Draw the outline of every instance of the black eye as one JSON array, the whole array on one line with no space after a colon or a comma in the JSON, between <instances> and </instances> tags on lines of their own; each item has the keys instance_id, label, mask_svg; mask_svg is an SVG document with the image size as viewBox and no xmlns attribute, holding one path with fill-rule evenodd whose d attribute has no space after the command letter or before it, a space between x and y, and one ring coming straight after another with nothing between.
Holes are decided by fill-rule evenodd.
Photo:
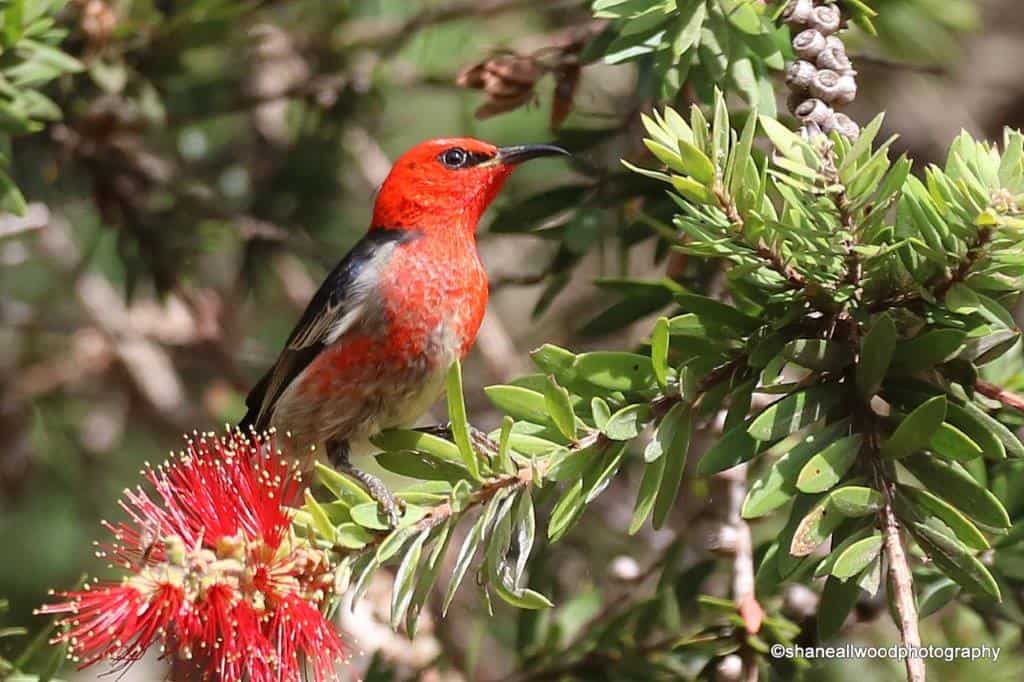
<instances>
[{"instance_id":1,"label":"black eye","mask_svg":"<svg viewBox=\"0 0 1024 682\"><path fill-rule=\"evenodd\" d=\"M456 169L465 166L469 158L467 151L458 147L454 147L443 152L440 156L440 161L448 168Z\"/></svg>"}]
</instances>

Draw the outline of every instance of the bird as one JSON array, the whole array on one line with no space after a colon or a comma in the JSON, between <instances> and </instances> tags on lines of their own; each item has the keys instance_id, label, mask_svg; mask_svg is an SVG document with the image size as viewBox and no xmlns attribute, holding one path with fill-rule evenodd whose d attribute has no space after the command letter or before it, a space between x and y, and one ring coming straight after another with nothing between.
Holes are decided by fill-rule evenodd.
<instances>
[{"instance_id":1,"label":"bird","mask_svg":"<svg viewBox=\"0 0 1024 682\"><path fill-rule=\"evenodd\" d=\"M369 439L384 429L412 425L441 395L450 366L470 351L484 316L488 298L488 279L477 249L476 232L480 219L513 171L524 161L570 153L550 143L499 147L473 138L438 138L417 144L398 158L377 193L370 227L326 277L291 332L277 358L246 398L246 413L238 427L244 431L287 433L288 448L312 453L322 446L329 464L359 480L395 526L401 509L385 485L376 477L351 465L350 454L369 451Z\"/></svg>"}]
</instances>

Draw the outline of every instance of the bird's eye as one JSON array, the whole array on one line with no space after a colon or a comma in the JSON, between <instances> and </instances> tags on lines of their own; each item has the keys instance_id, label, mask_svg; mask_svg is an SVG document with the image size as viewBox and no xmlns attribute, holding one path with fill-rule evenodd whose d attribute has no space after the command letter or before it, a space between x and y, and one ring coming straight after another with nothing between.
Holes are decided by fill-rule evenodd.
<instances>
[{"instance_id":1,"label":"bird's eye","mask_svg":"<svg viewBox=\"0 0 1024 682\"><path fill-rule=\"evenodd\" d=\"M446 150L440 155L440 160L446 167L455 169L464 167L469 158L469 154L463 148L455 147Z\"/></svg>"}]
</instances>

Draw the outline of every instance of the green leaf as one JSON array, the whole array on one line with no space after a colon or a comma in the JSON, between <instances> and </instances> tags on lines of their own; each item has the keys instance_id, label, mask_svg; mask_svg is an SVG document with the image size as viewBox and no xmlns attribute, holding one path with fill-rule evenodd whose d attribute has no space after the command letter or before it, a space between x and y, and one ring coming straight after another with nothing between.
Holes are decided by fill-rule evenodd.
<instances>
[{"instance_id":1,"label":"green leaf","mask_svg":"<svg viewBox=\"0 0 1024 682\"><path fill-rule=\"evenodd\" d=\"M580 377L593 385L609 390L630 392L650 390L656 388L656 380L650 358L646 356L632 353L605 351L597 351L578 355L574 364L575 369Z\"/></svg>"},{"instance_id":2,"label":"green leaf","mask_svg":"<svg viewBox=\"0 0 1024 682\"><path fill-rule=\"evenodd\" d=\"M747 424L739 424L722 435L701 458L697 465L697 474L701 476L709 476L720 472L752 459L759 454L764 444L750 436Z\"/></svg>"},{"instance_id":3,"label":"green leaf","mask_svg":"<svg viewBox=\"0 0 1024 682\"><path fill-rule=\"evenodd\" d=\"M727 327L742 333L751 333L760 327L764 322L746 314L734 307L720 301L705 296L688 293L678 293L674 295L676 301L684 311L696 314L703 321Z\"/></svg>"},{"instance_id":4,"label":"green leaf","mask_svg":"<svg viewBox=\"0 0 1024 682\"><path fill-rule=\"evenodd\" d=\"M812 508L803 518L798 525L793 535L789 549L789 554L796 557L802 557L810 554L831 535L834 530L846 519L831 503L827 496L817 503Z\"/></svg>"},{"instance_id":5,"label":"green leaf","mask_svg":"<svg viewBox=\"0 0 1024 682\"><path fill-rule=\"evenodd\" d=\"M945 419L947 404L945 396L940 395L926 401L916 408L906 417L902 420L894 432L882 445L880 451L880 457L892 459L902 458L922 450L927 447L930 441Z\"/></svg>"},{"instance_id":6,"label":"green leaf","mask_svg":"<svg viewBox=\"0 0 1024 682\"><path fill-rule=\"evenodd\" d=\"M835 486L849 470L857 458L864 438L859 433L838 440L828 446L809 460L801 470L796 483L797 490L807 493L814 493L823 492Z\"/></svg>"},{"instance_id":7,"label":"green leaf","mask_svg":"<svg viewBox=\"0 0 1024 682\"><path fill-rule=\"evenodd\" d=\"M317 461L314 466L315 479L327 488L340 500L344 501L351 506L373 502L373 498L369 494L359 483L347 475L337 471Z\"/></svg>"},{"instance_id":8,"label":"green leaf","mask_svg":"<svg viewBox=\"0 0 1024 682\"><path fill-rule=\"evenodd\" d=\"M982 448L962 431L951 424L943 422L929 441L929 447L934 453L946 459L958 461L966 461L978 457L983 453Z\"/></svg>"},{"instance_id":9,"label":"green leaf","mask_svg":"<svg viewBox=\"0 0 1024 682\"><path fill-rule=\"evenodd\" d=\"M416 584L416 571L419 566L423 545L429 533L428 529L417 534L404 555L396 573L393 586L390 613L391 628L397 629L404 619L412 599Z\"/></svg>"},{"instance_id":10,"label":"green leaf","mask_svg":"<svg viewBox=\"0 0 1024 682\"><path fill-rule=\"evenodd\" d=\"M499 444L497 456L497 464L499 471L509 474L516 473L516 467L510 456L510 436L515 423L512 417L506 415L503 419L499 437Z\"/></svg>"},{"instance_id":11,"label":"green leaf","mask_svg":"<svg viewBox=\"0 0 1024 682\"><path fill-rule=\"evenodd\" d=\"M967 417L978 424L980 429L988 432L999 440L1006 454L1012 457L1024 457L1024 446L1014 433L999 421L974 404L969 402L961 406ZM956 424L980 443L980 434L969 429L967 423L955 421ZM988 449L985 453L990 454Z\"/></svg>"},{"instance_id":12,"label":"green leaf","mask_svg":"<svg viewBox=\"0 0 1024 682\"><path fill-rule=\"evenodd\" d=\"M811 457L833 441L842 433L849 429L849 420L844 420L801 436L797 442L787 439L776 445L772 449L779 449L782 445L787 448L782 456L752 481L742 508L742 518L756 518L762 516L786 503L796 495L795 481L803 467Z\"/></svg>"},{"instance_id":13,"label":"green leaf","mask_svg":"<svg viewBox=\"0 0 1024 682\"><path fill-rule=\"evenodd\" d=\"M866 397L871 397L877 392L888 370L895 348L897 340L897 330L889 315L883 314L876 317L873 325L862 341L860 358L856 370L856 384L862 395Z\"/></svg>"},{"instance_id":14,"label":"green leaf","mask_svg":"<svg viewBox=\"0 0 1024 682\"><path fill-rule=\"evenodd\" d=\"M406 429L386 429L370 439L374 445L386 451L392 451L411 450L423 453L461 465L462 461L458 446L451 442L435 435L414 430Z\"/></svg>"},{"instance_id":15,"label":"green leaf","mask_svg":"<svg viewBox=\"0 0 1024 682\"><path fill-rule=\"evenodd\" d=\"M552 376L548 375L544 397L546 408L551 419L562 434L571 441L576 439L576 418L572 408L569 392L558 384Z\"/></svg>"},{"instance_id":16,"label":"green leaf","mask_svg":"<svg viewBox=\"0 0 1024 682\"><path fill-rule=\"evenodd\" d=\"M545 395L521 386L509 385L494 385L483 388L490 402L501 411L515 419L524 420L539 424L546 424L549 419L549 414Z\"/></svg>"},{"instance_id":17,"label":"green leaf","mask_svg":"<svg viewBox=\"0 0 1024 682\"><path fill-rule=\"evenodd\" d=\"M748 428L749 435L760 441L769 441L784 437L824 417L841 400L841 392L839 386L829 385L811 387L791 394L765 408L753 421Z\"/></svg>"},{"instance_id":18,"label":"green leaf","mask_svg":"<svg viewBox=\"0 0 1024 682\"><path fill-rule=\"evenodd\" d=\"M668 374L668 357L670 340L669 321L667 317L660 317L655 324L651 339L651 353L652 369L658 384L662 391L666 391Z\"/></svg>"},{"instance_id":19,"label":"green leaf","mask_svg":"<svg viewBox=\"0 0 1024 682\"><path fill-rule=\"evenodd\" d=\"M821 641L826 641L838 634L849 613L856 603L860 595L860 589L856 581L842 581L833 577L829 577L823 590L817 616L818 624L818 635Z\"/></svg>"},{"instance_id":20,"label":"green leaf","mask_svg":"<svg viewBox=\"0 0 1024 682\"><path fill-rule=\"evenodd\" d=\"M480 467L470 439L470 429L467 417L463 393L462 382L461 365L457 360L449 370L446 383L449 418L453 439L458 447L464 464L473 479L480 480Z\"/></svg>"},{"instance_id":21,"label":"green leaf","mask_svg":"<svg viewBox=\"0 0 1024 682\"><path fill-rule=\"evenodd\" d=\"M684 198L701 205L713 205L717 203L716 197L707 187L693 179L685 176L674 175L670 178L673 186L678 193Z\"/></svg>"},{"instance_id":22,"label":"green leaf","mask_svg":"<svg viewBox=\"0 0 1024 682\"><path fill-rule=\"evenodd\" d=\"M989 549L990 545L987 539L981 532L967 517L954 507L926 490L919 488L900 484L898 490L919 513L923 512L932 515L940 520L950 528L959 540L969 547L979 550Z\"/></svg>"},{"instance_id":23,"label":"green leaf","mask_svg":"<svg viewBox=\"0 0 1024 682\"><path fill-rule=\"evenodd\" d=\"M311 516L313 523L313 528L321 538L333 544L335 540L335 530L326 513L322 507L313 496L311 492L307 489L304 493L304 508Z\"/></svg>"},{"instance_id":24,"label":"green leaf","mask_svg":"<svg viewBox=\"0 0 1024 682\"><path fill-rule=\"evenodd\" d=\"M914 523L909 528L923 550L942 571L966 590L980 596L1001 600L999 587L987 568L976 558L957 540L922 523Z\"/></svg>"},{"instance_id":25,"label":"green leaf","mask_svg":"<svg viewBox=\"0 0 1024 682\"><path fill-rule=\"evenodd\" d=\"M913 374L928 369L953 357L959 352L963 345L967 335L963 331L948 329L940 329L925 332L912 339L898 343L893 354L892 365L903 374Z\"/></svg>"},{"instance_id":26,"label":"green leaf","mask_svg":"<svg viewBox=\"0 0 1024 682\"><path fill-rule=\"evenodd\" d=\"M783 348L782 355L788 360L806 368L817 371L826 371L833 372L843 369L853 361L853 357L847 346L839 342L820 339L799 339L788 342Z\"/></svg>"},{"instance_id":27,"label":"green leaf","mask_svg":"<svg viewBox=\"0 0 1024 682\"><path fill-rule=\"evenodd\" d=\"M874 489L855 485L850 485L834 490L829 494L828 499L835 509L845 516L853 518L861 517L873 514L880 510L884 501L881 493Z\"/></svg>"},{"instance_id":28,"label":"green leaf","mask_svg":"<svg viewBox=\"0 0 1024 682\"><path fill-rule=\"evenodd\" d=\"M705 186L709 186L715 179L715 167L711 160L699 149L688 141L680 139L678 144L683 172L692 177L698 182Z\"/></svg>"},{"instance_id":29,"label":"green leaf","mask_svg":"<svg viewBox=\"0 0 1024 682\"><path fill-rule=\"evenodd\" d=\"M649 404L643 403L628 405L615 412L606 423L603 433L610 439L621 441L629 440L638 436L645 422L650 416L651 409Z\"/></svg>"},{"instance_id":30,"label":"green leaf","mask_svg":"<svg viewBox=\"0 0 1024 682\"><path fill-rule=\"evenodd\" d=\"M375 456L377 463L386 470L400 475L422 480L441 480L454 483L461 479L470 478L470 473L461 465L432 456L411 451L383 452Z\"/></svg>"},{"instance_id":31,"label":"green leaf","mask_svg":"<svg viewBox=\"0 0 1024 682\"><path fill-rule=\"evenodd\" d=\"M918 617L922 619L936 612L948 604L960 591L959 584L947 578L941 578L930 583L922 589L919 599Z\"/></svg>"},{"instance_id":32,"label":"green leaf","mask_svg":"<svg viewBox=\"0 0 1024 682\"><path fill-rule=\"evenodd\" d=\"M461 547L454 563L442 606L442 617L446 616L451 603L457 590L463 579L483 539L484 526L488 521L486 513L481 515L471 529Z\"/></svg>"},{"instance_id":33,"label":"green leaf","mask_svg":"<svg viewBox=\"0 0 1024 682\"><path fill-rule=\"evenodd\" d=\"M831 574L841 580L846 580L859 574L879 555L883 542L881 533L877 533L853 543L838 554Z\"/></svg>"},{"instance_id":34,"label":"green leaf","mask_svg":"<svg viewBox=\"0 0 1024 682\"><path fill-rule=\"evenodd\" d=\"M604 430L611 416L610 408L607 402L602 398L597 396L591 399L591 414L595 425L598 430Z\"/></svg>"},{"instance_id":35,"label":"green leaf","mask_svg":"<svg viewBox=\"0 0 1024 682\"><path fill-rule=\"evenodd\" d=\"M422 569L409 605L406 621L406 630L410 638L414 638L420 613L429 593L435 584L443 564L452 535L454 520L450 519L440 529L439 536L435 539L429 556Z\"/></svg>"},{"instance_id":36,"label":"green leaf","mask_svg":"<svg viewBox=\"0 0 1024 682\"><path fill-rule=\"evenodd\" d=\"M629 528L629 534L633 535L641 528L653 509L665 470L666 457L660 457L645 466Z\"/></svg>"},{"instance_id":37,"label":"green leaf","mask_svg":"<svg viewBox=\"0 0 1024 682\"><path fill-rule=\"evenodd\" d=\"M653 511L653 525L656 530L663 525L675 502L683 476L689 446L693 415L688 405L678 402L666 413L658 427L659 432L664 430L664 434L658 435L659 441L663 444L665 465Z\"/></svg>"},{"instance_id":38,"label":"green leaf","mask_svg":"<svg viewBox=\"0 0 1024 682\"><path fill-rule=\"evenodd\" d=\"M957 464L946 462L925 454L918 454L902 459L901 463L923 484L928 491L948 502L974 520L987 525L999 528L1007 528L1011 525L1006 510L995 495L977 483L973 477Z\"/></svg>"}]
</instances>

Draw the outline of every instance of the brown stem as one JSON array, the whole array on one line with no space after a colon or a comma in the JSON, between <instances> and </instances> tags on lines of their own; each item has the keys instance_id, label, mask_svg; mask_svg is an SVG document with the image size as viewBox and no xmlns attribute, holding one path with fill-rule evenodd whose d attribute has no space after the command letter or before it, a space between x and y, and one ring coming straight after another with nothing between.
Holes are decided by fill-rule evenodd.
<instances>
[{"instance_id":1,"label":"brown stem","mask_svg":"<svg viewBox=\"0 0 1024 682\"><path fill-rule=\"evenodd\" d=\"M1003 388L982 379L978 379L975 383L975 390L985 396L999 402L1005 406L1024 412L1024 397L1016 393Z\"/></svg>"},{"instance_id":2,"label":"brown stem","mask_svg":"<svg viewBox=\"0 0 1024 682\"><path fill-rule=\"evenodd\" d=\"M901 532L901 528L893 507L894 492L893 484L883 471L881 462L876 462L874 469L877 486L884 496L885 502L879 513L883 536L883 551L888 568L888 581L891 598L895 608L902 646L920 648L921 642L918 624L918 616L913 586L913 578ZM926 673L924 659L908 655L905 659L905 664L908 682L926 682Z\"/></svg>"}]
</instances>

